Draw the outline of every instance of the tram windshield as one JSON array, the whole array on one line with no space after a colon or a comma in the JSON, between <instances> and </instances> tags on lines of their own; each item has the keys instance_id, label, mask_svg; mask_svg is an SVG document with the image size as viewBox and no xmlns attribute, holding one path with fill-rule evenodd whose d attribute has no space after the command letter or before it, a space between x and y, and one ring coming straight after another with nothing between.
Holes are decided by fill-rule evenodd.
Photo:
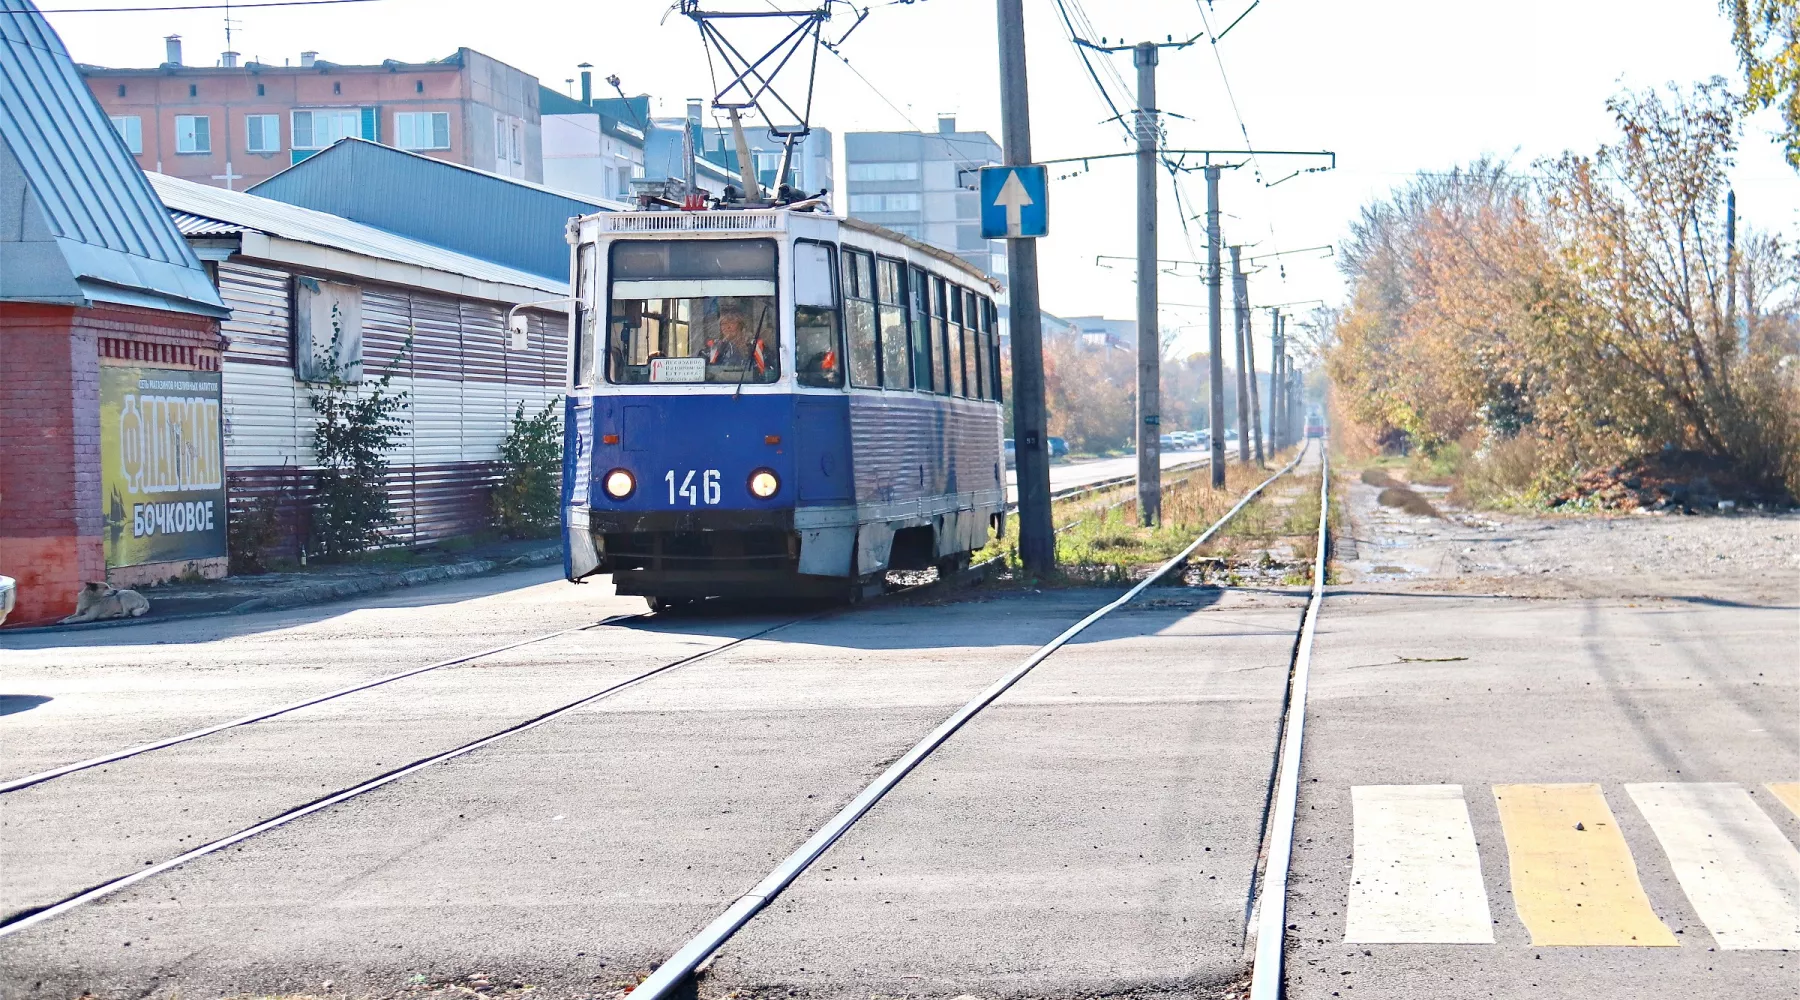
<instances>
[{"instance_id":1,"label":"tram windshield","mask_svg":"<svg viewBox=\"0 0 1800 1000\"><path fill-rule=\"evenodd\" d=\"M607 358L608 380L615 383L693 383L762 384L775 382L780 376L775 288L775 244L766 240L618 241L612 249Z\"/></svg>"}]
</instances>

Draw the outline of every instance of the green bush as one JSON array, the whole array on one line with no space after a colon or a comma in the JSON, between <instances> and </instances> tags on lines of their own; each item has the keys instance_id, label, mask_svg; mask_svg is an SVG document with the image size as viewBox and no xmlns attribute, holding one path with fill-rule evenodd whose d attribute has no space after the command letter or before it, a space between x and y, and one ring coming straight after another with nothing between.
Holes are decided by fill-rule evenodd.
<instances>
[{"instance_id":1,"label":"green bush","mask_svg":"<svg viewBox=\"0 0 1800 1000\"><path fill-rule=\"evenodd\" d=\"M501 460L506 467L505 476L493 493L496 525L508 536L523 538L546 537L555 533L561 522L560 500L562 444L561 401L559 397L550 401L537 414L527 417L523 401L518 404L508 432L501 446Z\"/></svg>"},{"instance_id":2,"label":"green bush","mask_svg":"<svg viewBox=\"0 0 1800 1000\"><path fill-rule=\"evenodd\" d=\"M345 379L347 368L337 355L335 336L331 350L317 355L318 369L327 377L310 391L309 403L317 415L312 444L319 470L315 477L313 521L310 549L329 560L364 551L384 541L383 529L396 521L384 482L389 466L387 453L405 433L405 422L397 415L407 407L408 393L391 391L391 380L400 361L398 357L369 388ZM399 356L403 359L411 347L410 338ZM334 305L333 332L339 324Z\"/></svg>"}]
</instances>

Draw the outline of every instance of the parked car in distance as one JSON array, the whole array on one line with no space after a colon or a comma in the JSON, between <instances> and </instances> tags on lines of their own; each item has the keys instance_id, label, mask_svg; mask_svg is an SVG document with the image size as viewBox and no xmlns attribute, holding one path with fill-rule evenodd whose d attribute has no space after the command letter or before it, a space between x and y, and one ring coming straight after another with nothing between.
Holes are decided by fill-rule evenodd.
<instances>
[{"instance_id":1,"label":"parked car in distance","mask_svg":"<svg viewBox=\"0 0 1800 1000\"><path fill-rule=\"evenodd\" d=\"M1048 438L1049 454L1052 459L1061 457L1065 457L1070 453L1066 440L1062 438L1053 436Z\"/></svg>"},{"instance_id":2,"label":"parked car in distance","mask_svg":"<svg viewBox=\"0 0 1800 1000\"><path fill-rule=\"evenodd\" d=\"M1166 451L1172 451L1177 449L1176 437L1172 434L1161 434L1159 437L1159 445L1161 450Z\"/></svg>"},{"instance_id":3,"label":"parked car in distance","mask_svg":"<svg viewBox=\"0 0 1800 1000\"><path fill-rule=\"evenodd\" d=\"M1011 438L1007 438L1003 440L1003 447L1004 459L1006 468L1014 468L1016 459L1015 441Z\"/></svg>"}]
</instances>

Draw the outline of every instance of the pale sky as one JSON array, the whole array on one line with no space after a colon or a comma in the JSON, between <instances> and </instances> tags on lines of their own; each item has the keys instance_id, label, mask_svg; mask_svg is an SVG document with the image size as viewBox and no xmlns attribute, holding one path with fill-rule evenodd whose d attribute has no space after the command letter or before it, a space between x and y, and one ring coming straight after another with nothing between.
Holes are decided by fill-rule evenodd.
<instances>
[{"instance_id":1,"label":"pale sky","mask_svg":"<svg viewBox=\"0 0 1800 1000\"><path fill-rule=\"evenodd\" d=\"M1507 5L1448 0L1263 0L1220 44L1163 51L1158 88L1173 147L1243 149L1239 117L1258 149L1335 150L1339 167L1264 188L1249 168L1225 172L1221 186L1225 241L1256 245L1253 253L1339 243L1360 207L1420 170L1441 170L1489 153L1521 166L1568 148L1587 150L1613 137L1604 101L1619 90L1738 74L1726 24L1714 0L1515 0ZM594 63L596 82L616 72L629 92L659 97L658 113L678 113L684 98L710 96L706 58L694 25L656 0L378 0L314 7L237 11L234 47L247 57L279 65L309 48L338 63L436 60L466 45L523 69L558 90L583 61ZM821 56L812 123L834 131L934 129L937 113L956 113L961 127L1000 135L994 4L988 0L874 1L879 4L841 49L867 83L828 53ZM1051 184L1051 235L1040 242L1043 307L1063 315L1134 316L1133 272L1128 262L1097 268L1094 256L1134 253L1133 160L1095 162L1087 173ZM1131 147L1088 79L1050 0L1025 0L1034 151L1038 159L1125 151ZM122 68L159 64L165 34L183 34L187 62L211 64L224 48L223 11L49 14L76 60ZM1741 215L1750 225L1800 235L1800 179L1782 162L1769 119L1751 123L1734 175ZM1191 36L1202 30L1202 5L1192 0L1084 0L1094 31L1114 40ZM1343 283L1331 259L1297 254L1251 279L1252 304L1343 299ZM1165 328L1181 327L1183 350L1204 343L1205 309L1205 291L1193 267L1161 281ZM1190 221L1190 246L1166 175L1161 186L1161 257L1204 258L1204 219ZM197 0L38 0L42 8L170 5ZM1204 12L1219 31L1247 8L1250 0L1220 0ZM1180 184L1189 214L1204 212L1204 183L1197 173ZM1299 164L1264 157L1263 177L1273 181ZM1136 86L1129 52L1110 56L1125 83ZM826 29L834 37L850 24L840 13Z\"/></svg>"}]
</instances>

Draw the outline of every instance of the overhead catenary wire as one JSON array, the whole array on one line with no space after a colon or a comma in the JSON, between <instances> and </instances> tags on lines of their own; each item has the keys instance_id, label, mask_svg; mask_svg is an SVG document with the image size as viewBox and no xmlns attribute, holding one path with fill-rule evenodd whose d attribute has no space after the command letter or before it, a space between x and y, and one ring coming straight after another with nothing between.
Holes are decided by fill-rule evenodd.
<instances>
[{"instance_id":1,"label":"overhead catenary wire","mask_svg":"<svg viewBox=\"0 0 1800 1000\"><path fill-rule=\"evenodd\" d=\"M42 8L35 10L8 9L0 12L7 14L21 14L132 13L219 10L226 9L237 10L263 8L303 7L381 2L381 0L259 0L248 2L227 2L118 7Z\"/></svg>"}]
</instances>

